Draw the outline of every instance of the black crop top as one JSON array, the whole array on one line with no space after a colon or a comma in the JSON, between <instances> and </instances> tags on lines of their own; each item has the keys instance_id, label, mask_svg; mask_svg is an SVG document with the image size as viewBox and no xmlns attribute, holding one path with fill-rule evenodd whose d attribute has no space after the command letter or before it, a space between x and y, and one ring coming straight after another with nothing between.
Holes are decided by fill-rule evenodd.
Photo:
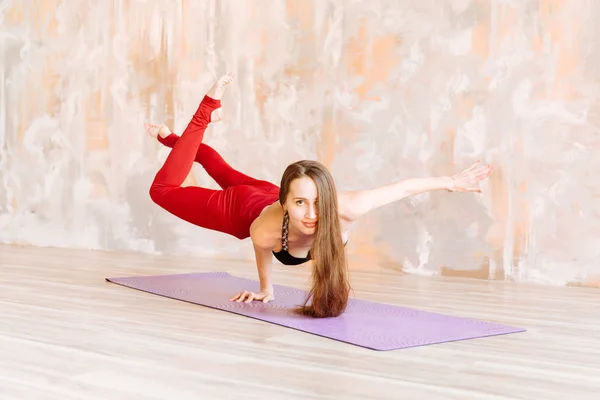
<instances>
[{"instance_id":1,"label":"black crop top","mask_svg":"<svg viewBox=\"0 0 600 400\"><path fill-rule=\"evenodd\" d=\"M298 265L306 262L311 260L310 250L306 258L299 258L292 255L286 250L283 249L278 252L273 251L274 256L284 265ZM344 243L344 247L347 245L347 239Z\"/></svg>"},{"instance_id":2,"label":"black crop top","mask_svg":"<svg viewBox=\"0 0 600 400\"><path fill-rule=\"evenodd\" d=\"M310 250L306 258L300 258L293 256L287 251L283 249L278 252L273 251L274 256L283 264L286 265L298 265L306 262L310 260L311 259L310 254Z\"/></svg>"}]
</instances>

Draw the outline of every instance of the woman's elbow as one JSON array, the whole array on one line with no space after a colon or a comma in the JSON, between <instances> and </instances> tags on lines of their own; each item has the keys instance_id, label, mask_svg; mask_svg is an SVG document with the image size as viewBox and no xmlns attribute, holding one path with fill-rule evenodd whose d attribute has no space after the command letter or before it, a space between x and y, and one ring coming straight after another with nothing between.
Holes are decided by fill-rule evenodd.
<instances>
[{"instance_id":1,"label":"woman's elbow","mask_svg":"<svg viewBox=\"0 0 600 400\"><path fill-rule=\"evenodd\" d=\"M353 222L365 215L372 209L372 202L370 197L363 192L357 192L346 194L341 198L340 207L340 217L347 221Z\"/></svg>"}]
</instances>

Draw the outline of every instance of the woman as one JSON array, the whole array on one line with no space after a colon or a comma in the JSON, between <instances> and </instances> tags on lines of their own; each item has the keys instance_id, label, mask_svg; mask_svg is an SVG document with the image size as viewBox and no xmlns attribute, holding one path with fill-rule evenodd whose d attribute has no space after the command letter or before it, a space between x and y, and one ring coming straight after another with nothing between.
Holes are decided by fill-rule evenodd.
<instances>
[{"instance_id":1,"label":"woman","mask_svg":"<svg viewBox=\"0 0 600 400\"><path fill-rule=\"evenodd\" d=\"M359 218L374 209L412 195L434 190L481 192L475 185L492 174L491 166L481 166L477 163L453 177L410 179L373 189L338 194L332 176L324 166L316 161L304 160L289 165L284 172L279 187L267 181L254 179L230 167L216 151L202 142L208 124L221 119L218 110L221 106L220 100L226 87L233 81L234 75L228 74L218 79L202 100L192 119L180 137L172 133L166 126L146 124L147 131L172 150L155 177L150 189L150 196L155 203L171 213L195 225L229 234L240 239L252 238L260 284L259 293L244 291L230 298L231 301L242 302L261 301L266 303L274 299L271 271L273 256L286 265L297 265L307 262L312 264L312 286L305 302L298 310L301 314L317 317L338 317L346 308L350 289L344 245L350 225ZM218 190L198 187L180 187L191 169L194 161L199 162L222 189Z\"/></svg>"}]
</instances>

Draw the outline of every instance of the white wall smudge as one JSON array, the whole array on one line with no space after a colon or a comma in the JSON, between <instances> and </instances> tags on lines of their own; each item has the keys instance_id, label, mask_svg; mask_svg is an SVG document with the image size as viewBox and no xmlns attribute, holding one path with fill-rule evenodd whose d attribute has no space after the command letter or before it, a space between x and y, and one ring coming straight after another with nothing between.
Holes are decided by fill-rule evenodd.
<instances>
[{"instance_id":1,"label":"white wall smudge","mask_svg":"<svg viewBox=\"0 0 600 400\"><path fill-rule=\"evenodd\" d=\"M599 32L600 3L589 0L574 2L551 0L512 2L490 0L412 1L206 1L122 0L107 2L45 0L32 7L19 0L0 3L0 127L0 242L38 245L251 258L250 244L182 222L155 206L148 197L149 184L169 151L143 133L144 121L165 122L181 133L204 93L218 75L233 70L239 78L224 99L225 122L211 127L206 139L236 168L277 184L286 165L301 158L321 159L331 167L341 190L371 187L410 177L447 175L479 159L497 166L482 195L429 193L380 209L361 221L351 238L350 255L424 275L453 275L555 284L600 285L600 181L598 177L600 141ZM197 165L187 183L217 187Z\"/></svg>"}]
</instances>

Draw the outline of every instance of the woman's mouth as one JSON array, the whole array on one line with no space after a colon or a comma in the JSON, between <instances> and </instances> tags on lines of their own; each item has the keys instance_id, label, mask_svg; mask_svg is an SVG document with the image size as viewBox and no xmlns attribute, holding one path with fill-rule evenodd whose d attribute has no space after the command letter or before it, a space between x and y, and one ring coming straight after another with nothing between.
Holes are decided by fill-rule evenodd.
<instances>
[{"instance_id":1,"label":"woman's mouth","mask_svg":"<svg viewBox=\"0 0 600 400\"><path fill-rule=\"evenodd\" d=\"M313 228L315 227L317 223L315 222L310 223L306 222L303 222L304 226L308 228Z\"/></svg>"}]
</instances>

